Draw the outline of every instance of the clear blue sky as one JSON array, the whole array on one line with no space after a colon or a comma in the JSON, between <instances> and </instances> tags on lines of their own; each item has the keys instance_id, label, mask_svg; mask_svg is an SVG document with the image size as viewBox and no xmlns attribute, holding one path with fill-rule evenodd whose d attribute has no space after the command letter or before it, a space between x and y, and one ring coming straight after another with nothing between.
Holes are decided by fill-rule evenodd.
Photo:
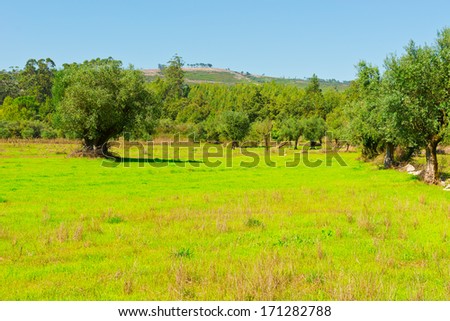
<instances>
[{"instance_id":1,"label":"clear blue sky","mask_svg":"<svg viewBox=\"0 0 450 321\"><path fill-rule=\"evenodd\" d=\"M361 58L381 67L387 53L400 53L411 38L420 44L434 42L437 31L450 25L450 1L333 1L233 0L219 1L181 0L139 1L135 0L81 1L48 1L0 0L0 69L6 69L13 65L22 67L29 58L52 58L59 66L66 62L80 62L87 59L111 56L137 68L156 68L159 63L166 63L176 52L188 63L202 62L234 70L268 75L303 78L316 73L320 78L353 79L355 74L354 66Z\"/></svg>"}]
</instances>

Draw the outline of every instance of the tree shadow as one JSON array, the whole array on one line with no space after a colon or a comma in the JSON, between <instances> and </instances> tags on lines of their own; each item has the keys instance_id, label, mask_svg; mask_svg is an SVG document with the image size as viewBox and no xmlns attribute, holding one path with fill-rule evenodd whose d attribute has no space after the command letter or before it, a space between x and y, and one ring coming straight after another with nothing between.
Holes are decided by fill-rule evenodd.
<instances>
[{"instance_id":1,"label":"tree shadow","mask_svg":"<svg viewBox=\"0 0 450 321\"><path fill-rule=\"evenodd\" d=\"M120 157L114 157L114 162L123 163L203 163L203 161L195 160L191 160L171 159L149 158L140 158Z\"/></svg>"},{"instance_id":2,"label":"tree shadow","mask_svg":"<svg viewBox=\"0 0 450 321\"><path fill-rule=\"evenodd\" d=\"M125 167L129 167L133 163L137 163L139 167L143 167L147 164L152 164L149 166L158 167L163 167L167 166L172 163L173 164L177 164L177 166L184 167L188 164L193 164L190 166L198 167L200 163L204 163L202 161L196 160L167 159L153 158L139 158L119 157L109 157L102 162L102 167L115 168L121 165L121 164Z\"/></svg>"}]
</instances>

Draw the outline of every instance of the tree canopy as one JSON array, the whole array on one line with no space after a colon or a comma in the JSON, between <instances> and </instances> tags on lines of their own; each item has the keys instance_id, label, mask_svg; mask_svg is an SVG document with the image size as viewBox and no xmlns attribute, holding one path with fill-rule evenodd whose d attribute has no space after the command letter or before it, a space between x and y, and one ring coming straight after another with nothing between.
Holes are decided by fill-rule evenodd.
<instances>
[{"instance_id":1,"label":"tree canopy","mask_svg":"<svg viewBox=\"0 0 450 321\"><path fill-rule=\"evenodd\" d=\"M296 149L301 137L314 143L323 139L327 128L332 131L335 144L339 146L344 142L360 148L363 158L370 161L382 153L386 169L410 158L413 153L425 149L426 158L425 181L435 183L439 180L437 152L438 145L450 141L449 115L450 108L450 29L443 29L438 35L435 44L420 46L411 41L401 56L389 55L385 61L385 72L365 61L358 62L356 78L345 92L321 88L318 76L314 74L305 88L275 83L241 83L234 85L211 83L186 84L181 56L174 55L166 65L160 65L162 76L146 83L143 73L130 67L123 68L121 62L113 59L96 59L82 63L65 64L58 71L50 58L28 60L22 70L17 67L0 71L0 138L68 137L82 139L84 151L100 151L107 154L107 142L125 132L137 139L149 139L154 130L164 134L178 133L214 142L231 141L234 146L245 139L258 139L268 150L271 139L294 141ZM395 147L408 151L401 157L394 155Z\"/></svg>"},{"instance_id":2,"label":"tree canopy","mask_svg":"<svg viewBox=\"0 0 450 321\"><path fill-rule=\"evenodd\" d=\"M93 151L97 150L106 153L108 140L121 134L128 128L132 127L133 123L143 115L146 116L152 112L151 97L145 86L145 80L142 73L132 68L124 69L120 61L109 59L97 59L78 64L65 65L63 70L58 73L55 84L54 93L60 127L77 137L82 139L85 151Z\"/></svg>"},{"instance_id":3,"label":"tree canopy","mask_svg":"<svg viewBox=\"0 0 450 321\"><path fill-rule=\"evenodd\" d=\"M398 140L405 145L422 147L426 149L426 156L427 162L425 180L429 182L434 183L438 181L437 145L448 135L450 108L450 29L445 29L438 34L437 42L431 46L417 46L412 40L405 49L405 54L399 57L393 55L387 58L385 63L386 69L385 78L386 112L389 116L391 121L388 127Z\"/></svg>"}]
</instances>

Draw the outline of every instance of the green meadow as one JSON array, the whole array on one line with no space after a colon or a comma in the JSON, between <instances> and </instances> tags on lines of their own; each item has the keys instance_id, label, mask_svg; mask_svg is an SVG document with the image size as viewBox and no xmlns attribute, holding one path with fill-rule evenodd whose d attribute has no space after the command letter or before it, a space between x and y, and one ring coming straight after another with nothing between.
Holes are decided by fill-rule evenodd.
<instances>
[{"instance_id":1,"label":"green meadow","mask_svg":"<svg viewBox=\"0 0 450 321\"><path fill-rule=\"evenodd\" d=\"M34 142L0 142L0 300L450 300L450 294L450 193L437 186L426 185L407 173L391 170L380 170L376 165L358 160L359 153L340 153L346 167L333 160L331 166L326 165L327 154L318 150L308 153L309 161L322 160L321 166L309 167L303 161L295 167L285 167L286 161L294 158L292 149L286 150L286 156L271 151L271 158L276 164L273 168L262 161L256 166L246 167L239 162L251 160L238 149L225 156L210 159L222 162L215 168L202 162L202 148L195 149L196 162L189 162L186 150L174 158L172 149L166 163L159 147L152 162L140 162L135 149L124 163L67 156L78 147L76 143ZM248 149L264 158L263 148ZM449 157L440 155L442 164Z\"/></svg>"}]
</instances>

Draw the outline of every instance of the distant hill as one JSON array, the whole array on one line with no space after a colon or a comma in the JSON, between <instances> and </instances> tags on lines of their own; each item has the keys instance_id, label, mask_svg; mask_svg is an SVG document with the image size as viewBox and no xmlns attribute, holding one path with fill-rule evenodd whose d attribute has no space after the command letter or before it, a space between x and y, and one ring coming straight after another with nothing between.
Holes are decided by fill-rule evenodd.
<instances>
[{"instance_id":1,"label":"distant hill","mask_svg":"<svg viewBox=\"0 0 450 321\"><path fill-rule=\"evenodd\" d=\"M308 83L308 79L281 78L262 75L254 75L247 72L238 72L227 69L213 68L184 68L186 82L191 84L198 83L215 83L231 85L241 83L262 83L273 82L283 84L295 85L301 88L306 87ZM333 80L326 80L320 79L321 88L336 88L341 91L348 87L351 81L345 81L343 82L332 79ZM157 77L162 77L162 72L158 69L144 69L143 72L146 77L149 81L153 80Z\"/></svg>"}]
</instances>

